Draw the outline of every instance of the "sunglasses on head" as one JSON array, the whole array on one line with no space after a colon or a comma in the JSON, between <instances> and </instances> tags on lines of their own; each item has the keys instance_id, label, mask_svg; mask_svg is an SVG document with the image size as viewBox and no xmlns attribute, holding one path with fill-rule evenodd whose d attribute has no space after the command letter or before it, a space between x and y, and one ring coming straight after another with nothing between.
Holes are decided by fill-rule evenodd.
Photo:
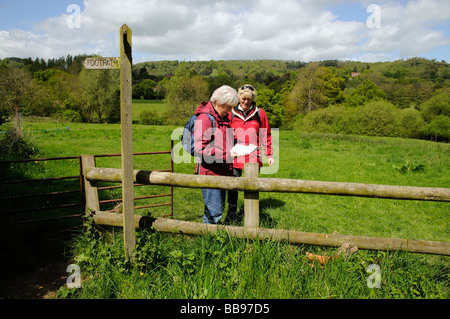
<instances>
[{"instance_id":1,"label":"sunglasses on head","mask_svg":"<svg viewBox=\"0 0 450 319\"><path fill-rule=\"evenodd\" d=\"M254 88L253 87L248 85L245 85L241 87L241 90L248 89L252 91L254 91Z\"/></svg>"}]
</instances>

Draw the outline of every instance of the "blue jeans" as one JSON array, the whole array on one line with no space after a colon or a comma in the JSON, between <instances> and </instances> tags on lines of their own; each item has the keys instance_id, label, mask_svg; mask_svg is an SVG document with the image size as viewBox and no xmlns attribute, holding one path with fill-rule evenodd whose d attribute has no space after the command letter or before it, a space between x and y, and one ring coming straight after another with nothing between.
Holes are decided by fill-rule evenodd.
<instances>
[{"instance_id":1,"label":"blue jeans","mask_svg":"<svg viewBox=\"0 0 450 319\"><path fill-rule=\"evenodd\" d=\"M217 224L220 220L222 216L225 204L226 190L216 189L202 189L202 193L205 205L204 210L203 223L212 224Z\"/></svg>"}]
</instances>

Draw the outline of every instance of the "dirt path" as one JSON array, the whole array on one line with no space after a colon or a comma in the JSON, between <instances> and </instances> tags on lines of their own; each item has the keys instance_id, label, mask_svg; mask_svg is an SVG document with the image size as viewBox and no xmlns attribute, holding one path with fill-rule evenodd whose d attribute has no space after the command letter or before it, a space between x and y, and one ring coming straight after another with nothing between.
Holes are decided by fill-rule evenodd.
<instances>
[{"instance_id":1,"label":"dirt path","mask_svg":"<svg viewBox=\"0 0 450 319\"><path fill-rule=\"evenodd\" d=\"M70 262L67 260L62 259L60 260L49 260L38 263L33 268L23 273L17 273L11 272L4 278L0 284L0 298L11 299L42 299L52 297L61 286L65 285L68 274L66 269Z\"/></svg>"},{"instance_id":2,"label":"dirt path","mask_svg":"<svg viewBox=\"0 0 450 319\"><path fill-rule=\"evenodd\" d=\"M0 284L0 298L13 299L43 299L53 296L60 287L65 285L68 274L66 271L68 265L67 261L54 261L56 262L41 264L37 268L22 274L14 274Z\"/></svg>"},{"instance_id":3,"label":"dirt path","mask_svg":"<svg viewBox=\"0 0 450 319\"><path fill-rule=\"evenodd\" d=\"M71 263L69 258L64 255L63 248L59 247L53 243L47 245L44 243L36 243L29 246L18 246L11 253L1 253L0 272L0 299L41 299L51 297L60 287L65 285L69 273L66 272L67 266Z\"/></svg>"}]
</instances>

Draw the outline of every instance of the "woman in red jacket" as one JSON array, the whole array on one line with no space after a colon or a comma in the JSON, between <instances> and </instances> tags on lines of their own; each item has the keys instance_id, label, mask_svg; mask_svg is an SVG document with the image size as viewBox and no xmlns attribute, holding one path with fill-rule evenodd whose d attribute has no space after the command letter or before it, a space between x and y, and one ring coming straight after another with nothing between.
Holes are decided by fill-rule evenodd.
<instances>
[{"instance_id":1,"label":"woman in red jacket","mask_svg":"<svg viewBox=\"0 0 450 319\"><path fill-rule=\"evenodd\" d=\"M230 120L228 115L233 107L238 103L236 90L228 86L224 85L215 90L212 95L209 102L202 102L195 112L198 116L194 125L194 141L195 155L197 159L196 173L202 175L233 176L232 165L233 159L230 155L230 151L233 145L234 136L230 132ZM202 193L205 205L203 223L216 224L221 220L225 204L226 191L219 189L202 189Z\"/></svg>"},{"instance_id":2,"label":"woman in red jacket","mask_svg":"<svg viewBox=\"0 0 450 319\"><path fill-rule=\"evenodd\" d=\"M256 91L252 85L243 85L238 91L239 104L232 109L231 118L231 127L234 131L235 139L235 144L239 144L248 145L252 144L258 146L251 154L236 157L233 163L233 175L239 178L242 174L242 170L245 162L254 163L259 163L260 168L262 164L261 146L267 158L269 166L273 164L274 160L272 156L273 152L271 137L271 131L266 112L256 106ZM238 220L237 209L238 191L228 191L228 213L225 219L225 223L231 223ZM234 156L237 154L231 154Z\"/></svg>"}]
</instances>

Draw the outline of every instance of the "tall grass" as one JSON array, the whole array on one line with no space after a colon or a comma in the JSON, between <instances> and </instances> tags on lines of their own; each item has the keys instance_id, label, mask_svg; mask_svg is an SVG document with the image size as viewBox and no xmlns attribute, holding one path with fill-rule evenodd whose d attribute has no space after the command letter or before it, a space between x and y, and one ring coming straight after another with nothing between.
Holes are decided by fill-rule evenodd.
<instances>
[{"instance_id":1,"label":"tall grass","mask_svg":"<svg viewBox=\"0 0 450 319\"><path fill-rule=\"evenodd\" d=\"M80 298L449 298L449 257L394 252L359 251L348 259L337 260L321 268L319 264L311 264L305 257L305 251L332 256L337 249L291 244L281 242L232 239L225 233L201 237L165 234L144 230L139 232L141 256L139 264L134 266L124 263L121 229L95 234L79 236L72 249L74 261L82 266L83 288L75 290L62 289L58 296ZM274 175L262 176L268 178L276 177L313 180L439 187L450 187L448 144L406 139L331 135L280 131L279 169ZM326 233L338 232L342 234L446 241L450 239L448 203L439 203L302 194L260 193L261 226L267 227ZM120 125L85 124L46 122L26 122L24 128L39 147L43 156L70 156L82 154L101 154L120 153ZM134 152L165 151L170 149L170 134L175 127L135 125L133 129ZM201 222L203 203L200 190L176 188L174 192L174 218ZM158 155L150 158L136 157L135 168L149 170L170 168L170 156ZM377 264L381 270L381 288L367 288L367 278L371 275L366 271L369 264ZM102 159L96 165L120 168L120 158ZM175 165L176 172L193 174L193 163ZM160 210L148 209L140 213L159 217L167 212ZM43 131L69 125L69 130ZM241 195L238 204L243 212L243 200ZM151 192L154 188L142 189L143 193Z\"/></svg>"},{"instance_id":2,"label":"tall grass","mask_svg":"<svg viewBox=\"0 0 450 319\"><path fill-rule=\"evenodd\" d=\"M400 252L380 252L361 251L348 258L338 259L323 266L317 262L309 262L305 256L306 251L331 255L334 250L300 245L292 245L285 242L248 240L237 239L224 232L219 232L212 235L198 236L169 235L142 229L137 235L138 241L136 266L124 265L123 259L116 258L122 254L123 243L121 232L99 234L94 247L92 234L79 238L75 246L75 260L88 276L84 277L83 288L76 291L71 291L70 297L79 298L108 298L194 299L278 299L343 298L347 299L390 298L410 299L415 298L448 298L448 265L443 258L428 257ZM366 283L371 279L367 269L371 264L380 266L380 288L373 288ZM70 293L67 289L60 289L59 296Z\"/></svg>"}]
</instances>

